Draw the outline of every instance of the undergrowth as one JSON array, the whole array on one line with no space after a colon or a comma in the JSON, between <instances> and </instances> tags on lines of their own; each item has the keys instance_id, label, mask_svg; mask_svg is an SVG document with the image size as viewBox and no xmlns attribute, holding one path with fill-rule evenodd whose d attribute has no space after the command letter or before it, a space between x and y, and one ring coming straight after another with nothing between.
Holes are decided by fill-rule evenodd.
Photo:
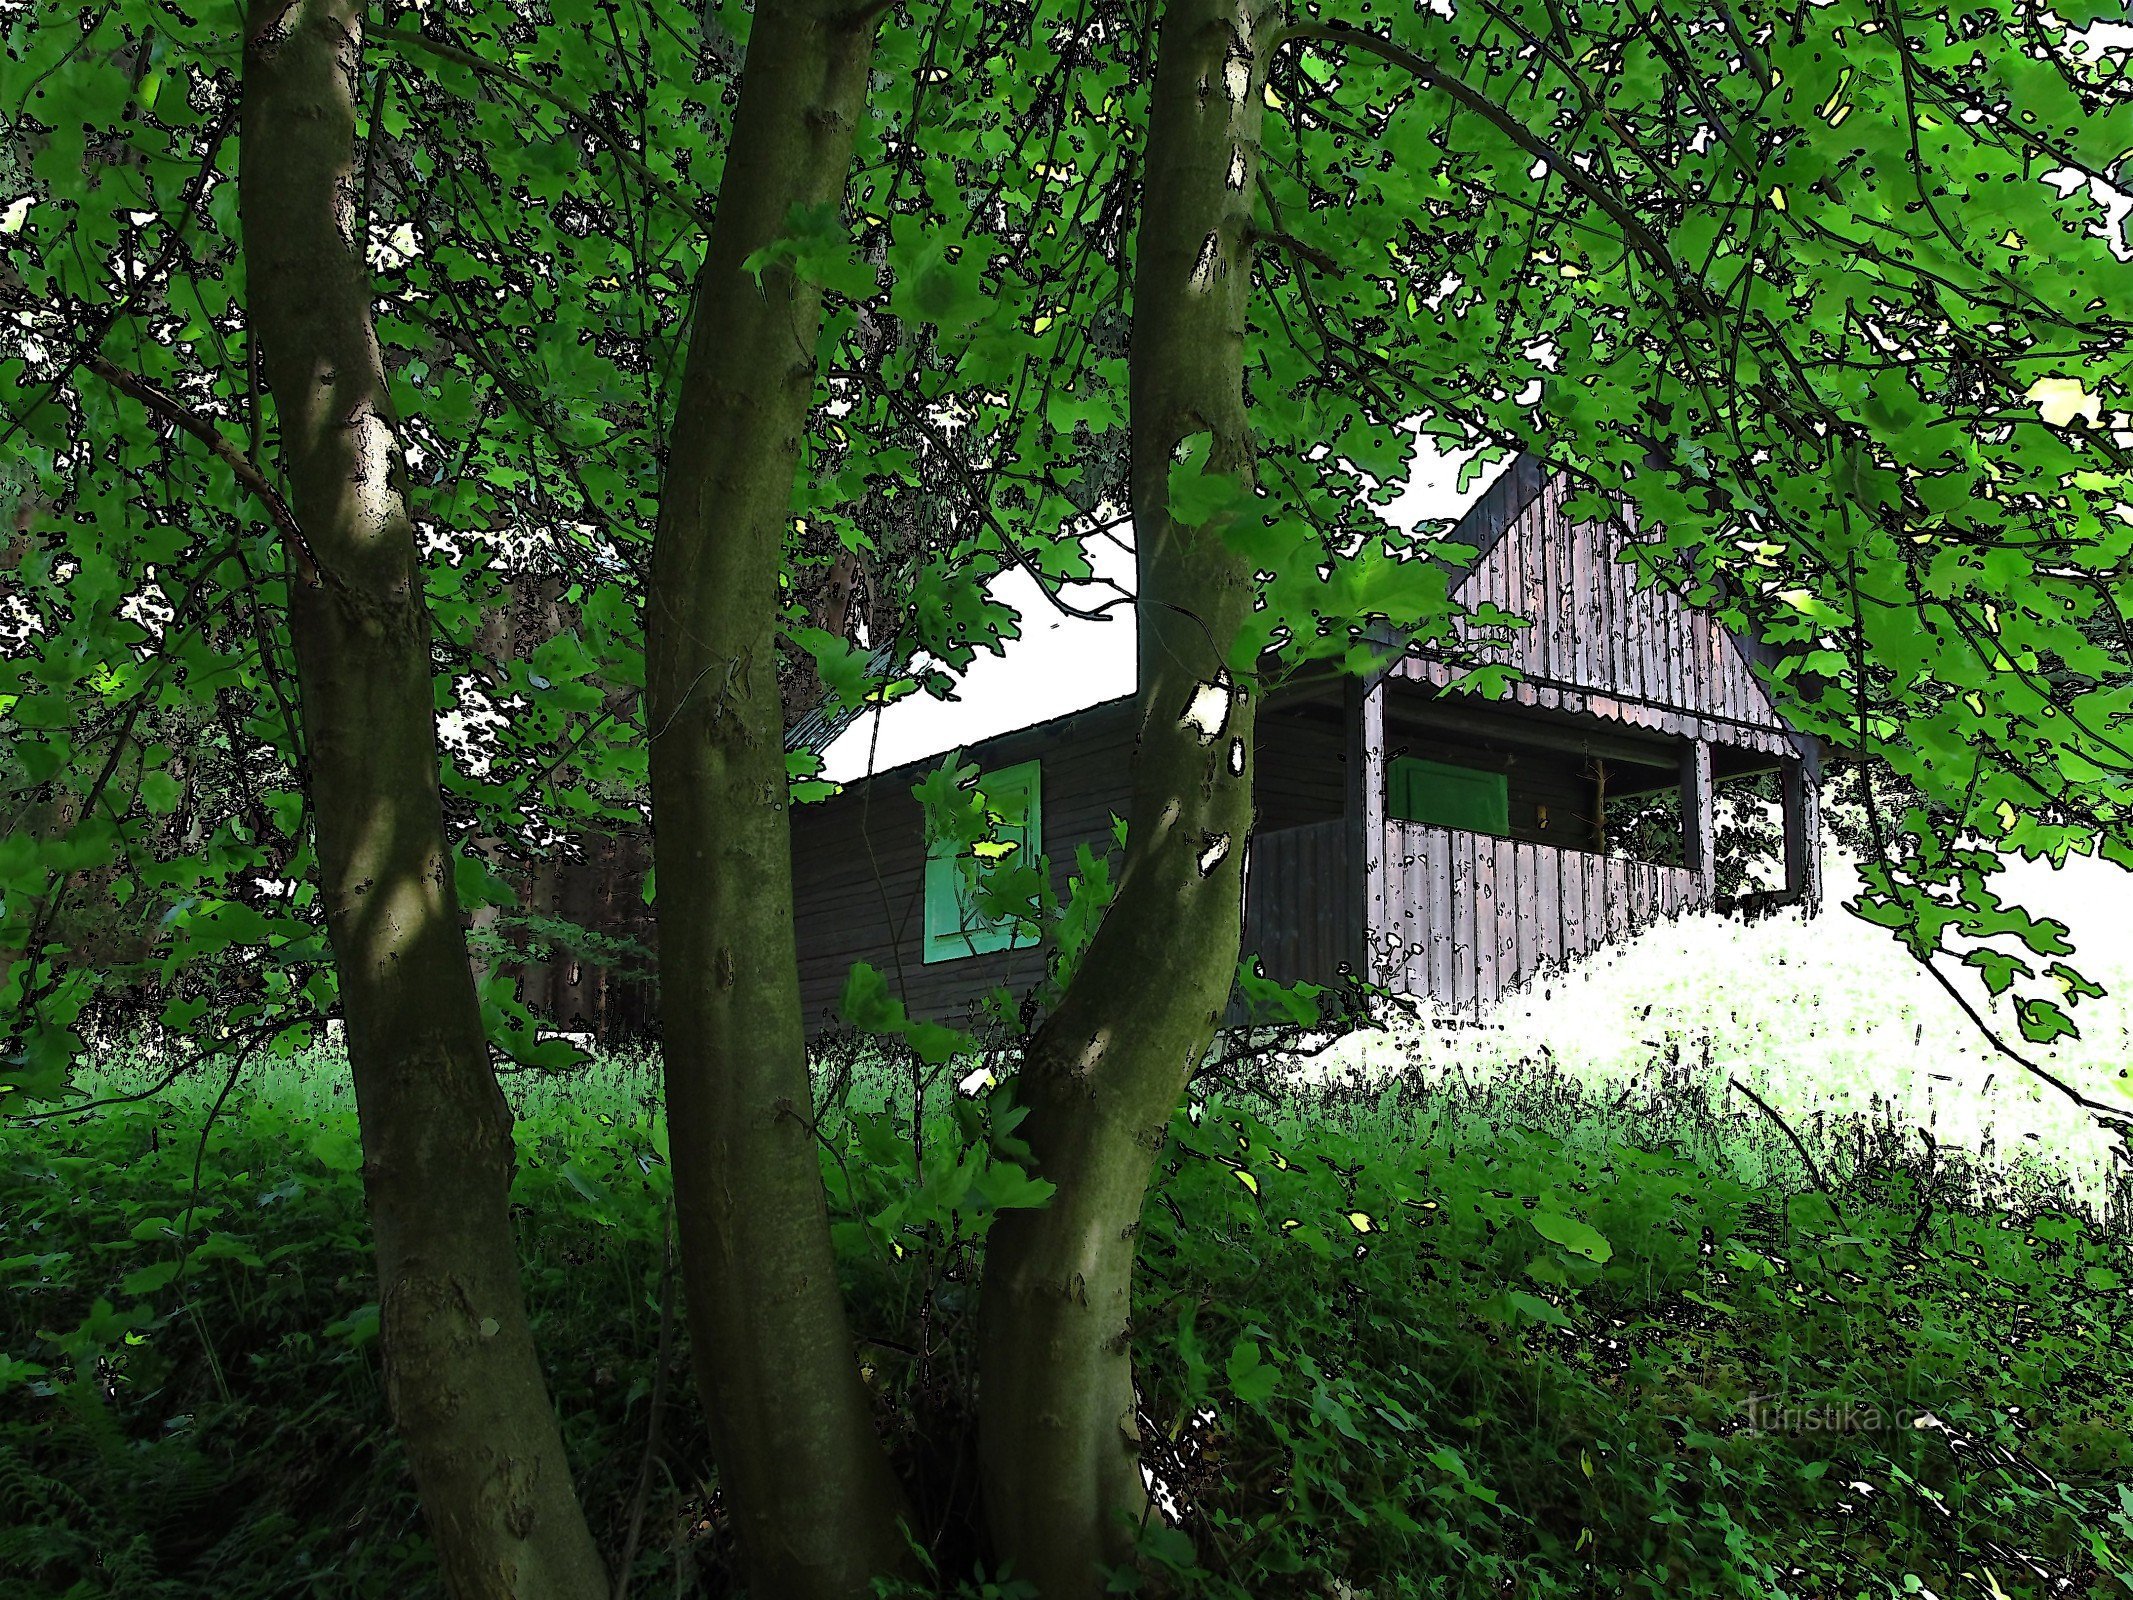
<instances>
[{"instance_id":1,"label":"undergrowth","mask_svg":"<svg viewBox=\"0 0 2133 1600\"><path fill-rule=\"evenodd\" d=\"M1482 1091L1389 1089L1366 1098L1211 1095L1178 1117L1146 1215L1135 1327L1143 1445L1164 1511L1121 1589L1212 1596L2096 1596L2133 1594L2133 1357L2125 1245L2067 1210L1969 1210L1904 1150L1860 1146L1835 1193L1739 1177L1717 1140L1529 1078ZM184 1090L0 1133L0 1597L437 1596L441 1589L383 1406L352 1110L322 1063L247 1082L200 1137L211 1095ZM737 1593L669 1270L665 1135L641 1071L619 1066L520 1093L518 1203L529 1296L583 1497L612 1560L631 1549L633 1593L709 1596ZM825 1168L861 1358L943 1592L1014 1594L1012 1579L986 1582L973 1450L975 1270L992 1211L1037 1200L998 1104L950 1098L914 1125L892 1085L862 1079L825 1110Z\"/></svg>"}]
</instances>

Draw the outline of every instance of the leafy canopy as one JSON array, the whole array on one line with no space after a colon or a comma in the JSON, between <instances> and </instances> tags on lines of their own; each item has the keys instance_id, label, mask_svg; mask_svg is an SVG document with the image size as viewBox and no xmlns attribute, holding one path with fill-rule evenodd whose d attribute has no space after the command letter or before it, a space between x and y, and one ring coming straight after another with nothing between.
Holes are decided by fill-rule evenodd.
<instances>
[{"instance_id":1,"label":"leafy canopy","mask_svg":"<svg viewBox=\"0 0 2133 1600\"><path fill-rule=\"evenodd\" d=\"M2133 138L2125 52L2097 4L1450 1L1429 7L1293 6L1253 42L1271 58L1246 373L1259 459L1254 488L1180 460L1172 507L1252 553L1264 600L1231 661L1260 675L1314 654L1363 666L1384 636L1452 641L1439 528L1387 525L1420 431L1454 449L1530 447L1579 478L1594 516L1633 502L1640 566L1782 647L1775 686L1803 729L1893 767L1922 800L1875 821L1861 915L1979 970L2031 1041L2067 1034L2081 977L2065 929L2002 903L1989 882L2000 856L2096 852L2129 866L2129 282L2119 181ZM258 392L235 217L235 18L122 0L88 13L38 0L0 23L0 347L8 553L0 679L9 829L0 849L2 1103L63 1095L90 1008L145 979L166 1025L213 1051L298 1045L335 1002L314 899L285 615L272 405ZM470 846L506 838L538 852L643 803L640 600L673 388L750 14L740 3L458 1L376 14L366 57L358 217L427 547L448 797L472 905L511 893ZM842 704L923 687L936 693L1019 625L986 585L1012 565L1055 591L1090 574L1085 540L1121 521L1130 271L1152 28L1146 9L1086 0L947 8L910 0L884 28L847 203L794 215L780 254L830 291L787 568L791 659ZM483 997L498 1046L537 1061L532 1022L497 983ZM857 568L869 605L824 609L824 584Z\"/></svg>"}]
</instances>

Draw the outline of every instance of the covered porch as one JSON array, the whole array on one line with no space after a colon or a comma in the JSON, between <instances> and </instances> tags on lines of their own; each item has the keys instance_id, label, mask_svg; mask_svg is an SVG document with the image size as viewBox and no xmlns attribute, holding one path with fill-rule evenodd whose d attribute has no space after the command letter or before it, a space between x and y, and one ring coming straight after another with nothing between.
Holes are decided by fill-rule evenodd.
<instances>
[{"instance_id":1,"label":"covered porch","mask_svg":"<svg viewBox=\"0 0 2133 1600\"><path fill-rule=\"evenodd\" d=\"M1602 704L1562 689L1544 706L1528 683L1493 704L1447 690L1431 663L1409 660L1373 682L1325 682L1280 696L1261 713L1257 827L1246 860L1244 944L1275 980L1332 983L1348 974L1460 1007L1484 1008L1551 966L1571 962L1660 919L1718 903L1718 786L1776 773L1783 827L1782 881L1730 899L1721 909L1744 910L1818 900L1819 831L1812 746L1762 724Z\"/></svg>"}]
</instances>

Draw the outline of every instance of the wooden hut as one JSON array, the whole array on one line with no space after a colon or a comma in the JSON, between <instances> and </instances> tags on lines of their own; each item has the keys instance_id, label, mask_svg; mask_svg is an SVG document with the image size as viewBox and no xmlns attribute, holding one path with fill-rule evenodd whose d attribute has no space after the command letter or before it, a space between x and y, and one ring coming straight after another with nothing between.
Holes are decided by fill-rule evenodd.
<instances>
[{"instance_id":1,"label":"wooden hut","mask_svg":"<svg viewBox=\"0 0 2133 1600\"><path fill-rule=\"evenodd\" d=\"M1246 854L1244 946L1274 979L1332 982L1351 972L1406 992L1480 1010L1554 963L1568 963L1657 920L1717 901L1715 787L1754 774L1781 774L1784 883L1750 898L1758 904L1819 901L1818 752L1778 711L1752 667L1771 656L1659 585L1639 587L1616 530L1565 516L1566 485L1522 458L1471 507L1452 537L1479 552L1453 583L1456 597L1528 618L1496 656L1521 674L1495 702L1446 688L1459 668L1412 654L1369 681L1329 674L1299 679L1269 696L1258 713L1254 832ZM1041 977L1042 951L977 917L954 862L930 842L913 786L938 759L879 773L792 814L802 993L812 1027L831 1024L848 971L860 960L880 968L914 1015L956 1021L997 984L1023 990ZM1128 697L984 740L964 750L1019 843L1047 855L1062 894L1081 845L1107 853L1130 796L1135 709ZM1640 803L1672 808L1678 859L1637 859L1608 838L1609 813Z\"/></svg>"}]
</instances>

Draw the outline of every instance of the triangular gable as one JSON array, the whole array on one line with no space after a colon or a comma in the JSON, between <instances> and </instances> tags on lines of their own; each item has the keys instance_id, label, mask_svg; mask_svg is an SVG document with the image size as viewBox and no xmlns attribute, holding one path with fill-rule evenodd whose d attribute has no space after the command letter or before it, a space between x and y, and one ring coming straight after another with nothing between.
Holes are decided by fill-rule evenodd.
<instances>
[{"instance_id":1,"label":"triangular gable","mask_svg":"<svg viewBox=\"0 0 2133 1600\"><path fill-rule=\"evenodd\" d=\"M1531 624L1514 630L1462 625L1462 634L1488 648L1485 658L1518 668L1522 676L1506 697L1540 707L1587 711L1643 726L1791 753L1790 727L1753 671L1737 637L1715 618L1688 605L1664 582L1639 587L1640 569L1620 559L1628 543L1617 525L1570 521L1563 509L1572 489L1563 475L1545 479L1539 462L1523 456L1452 535L1480 550L1454 588L1454 596L1467 605L1489 602ZM1443 684L1456 675L1454 669L1425 659L1406 663L1401 674Z\"/></svg>"}]
</instances>

